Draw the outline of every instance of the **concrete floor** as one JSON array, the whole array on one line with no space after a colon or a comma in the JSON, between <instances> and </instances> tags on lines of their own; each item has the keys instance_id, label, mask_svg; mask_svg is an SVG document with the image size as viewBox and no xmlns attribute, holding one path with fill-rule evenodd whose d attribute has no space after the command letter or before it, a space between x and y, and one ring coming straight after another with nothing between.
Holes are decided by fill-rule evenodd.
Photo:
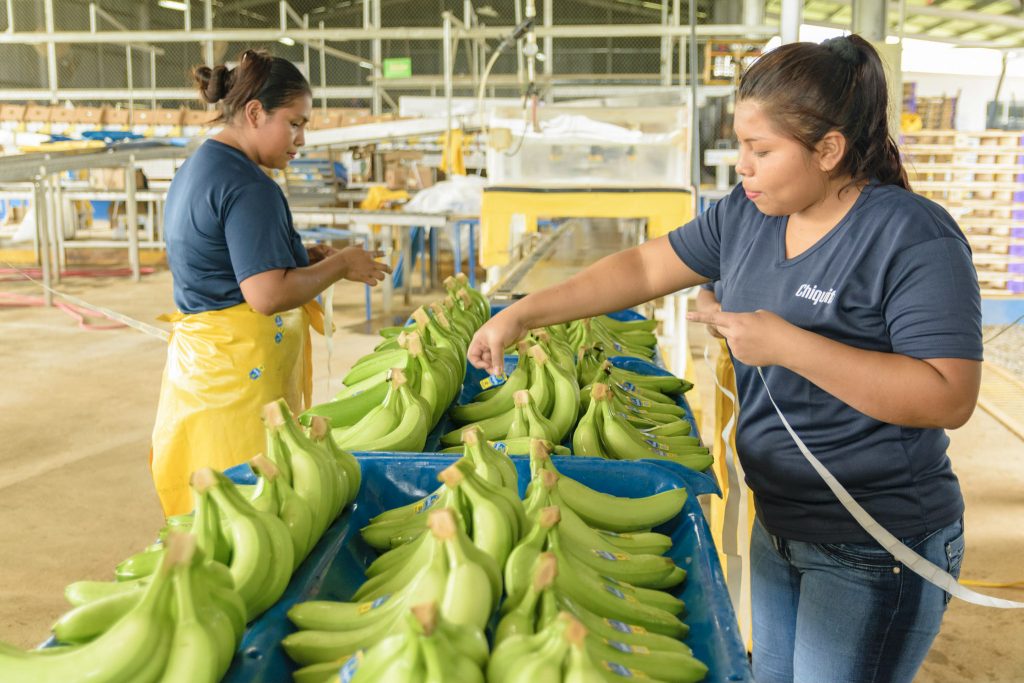
<instances>
[{"instance_id":1,"label":"concrete floor","mask_svg":"<svg viewBox=\"0 0 1024 683\"><path fill-rule=\"evenodd\" d=\"M162 519L147 467L150 436L166 345L133 330L85 331L58 309L0 307L0 376L4 379L0 399L0 591L0 640L27 647L43 641L53 620L68 608L61 595L66 584L79 579L109 579L117 562L153 541ZM952 433L951 453L967 499L967 548L962 577L988 581L1024 580L1024 525L1018 524L1024 505L1024 443L980 410L965 427ZM1024 619L1019 612L978 608L953 600L938 639L915 683L1000 682L1024 681ZM172 309L170 274L161 271L137 284L118 279L74 279L60 286L65 291L147 322ZM333 366L335 376L377 343L362 319L362 291L358 286L343 286L337 295ZM322 340L315 340L316 400L324 400L340 388L323 381L326 356ZM4 282L1 291L38 296L35 285ZM1024 590L982 589L994 594L1021 600ZM711 407L709 379L698 383L705 393L704 409Z\"/></svg>"}]
</instances>

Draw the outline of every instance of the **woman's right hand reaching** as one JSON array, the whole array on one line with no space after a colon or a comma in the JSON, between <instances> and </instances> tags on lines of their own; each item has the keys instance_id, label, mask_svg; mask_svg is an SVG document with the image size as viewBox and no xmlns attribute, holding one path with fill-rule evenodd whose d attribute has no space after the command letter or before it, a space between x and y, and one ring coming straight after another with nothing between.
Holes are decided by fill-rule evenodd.
<instances>
[{"instance_id":1,"label":"woman's right hand reaching","mask_svg":"<svg viewBox=\"0 0 1024 683\"><path fill-rule=\"evenodd\" d=\"M517 318L513 306L495 315L477 331L470 343L467 354L469 362L475 367L486 371L497 376L501 375L504 370L504 349L523 338L527 332L525 325Z\"/></svg>"},{"instance_id":2,"label":"woman's right hand reaching","mask_svg":"<svg viewBox=\"0 0 1024 683\"><path fill-rule=\"evenodd\" d=\"M375 260L385 255L383 251L369 251L357 246L351 246L340 250L328 258L340 259L343 264L343 278L351 281L364 283L371 286L375 286L391 273L392 269L389 265Z\"/></svg>"}]
</instances>

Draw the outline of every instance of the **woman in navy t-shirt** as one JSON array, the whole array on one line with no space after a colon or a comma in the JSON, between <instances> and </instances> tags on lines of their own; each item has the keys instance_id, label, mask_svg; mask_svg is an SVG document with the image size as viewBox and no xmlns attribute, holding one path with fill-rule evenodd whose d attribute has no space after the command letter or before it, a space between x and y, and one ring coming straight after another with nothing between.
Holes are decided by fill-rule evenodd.
<instances>
[{"instance_id":1,"label":"woman in navy t-shirt","mask_svg":"<svg viewBox=\"0 0 1024 683\"><path fill-rule=\"evenodd\" d=\"M530 329L628 307L711 280L720 280L722 312L688 314L688 319L714 325L726 339L735 364L740 412L736 447L758 510L751 544L754 670L758 683L865 681L911 682L937 633L949 595L908 570L863 530L801 454L770 403L765 384L804 443L875 520L920 555L957 577L963 553L963 499L946 451L949 441L943 430L963 426L976 406L982 355L979 289L967 242L947 211L912 192L888 128L886 80L877 51L855 34L820 44L790 43L762 56L741 79L735 111L741 185L701 216L667 236L608 257L573 278L516 302L477 331L469 356L476 367L496 369L505 347Z\"/></svg>"},{"instance_id":2,"label":"woman in navy t-shirt","mask_svg":"<svg viewBox=\"0 0 1024 683\"><path fill-rule=\"evenodd\" d=\"M223 66L195 68L194 77L203 100L220 105L223 129L201 145L176 174L168 193L165 214L167 257L174 279L174 301L180 312L167 318L174 323L153 437L152 470L165 515L183 514L193 509L188 484L190 473L201 467L226 468L247 460L263 449L262 404L284 397L295 411L308 402L311 376L308 327L323 319L313 299L340 278L376 286L390 269L373 259L381 254L353 247L337 250L322 245L305 250L294 228L285 194L263 169L284 169L304 143L304 130L312 107L309 82L292 63L259 50L246 50L233 70Z\"/></svg>"}]
</instances>

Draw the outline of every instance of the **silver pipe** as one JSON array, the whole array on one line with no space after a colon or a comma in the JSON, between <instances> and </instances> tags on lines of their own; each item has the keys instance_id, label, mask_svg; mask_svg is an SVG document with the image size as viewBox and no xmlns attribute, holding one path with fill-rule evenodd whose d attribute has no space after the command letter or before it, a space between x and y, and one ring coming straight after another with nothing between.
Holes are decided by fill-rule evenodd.
<instances>
[{"instance_id":1,"label":"silver pipe","mask_svg":"<svg viewBox=\"0 0 1024 683\"><path fill-rule=\"evenodd\" d=\"M44 12L46 32L52 37L46 41L47 51L47 60L48 82L50 93L50 99L51 103L56 104L58 100L57 95L58 84L57 73L56 44L52 38L55 29L54 22L54 15L53 0L45 0L44 5Z\"/></svg>"},{"instance_id":2,"label":"silver pipe","mask_svg":"<svg viewBox=\"0 0 1024 683\"><path fill-rule=\"evenodd\" d=\"M524 57L522 47L522 41L516 41L517 69L516 73L519 84L522 84L524 75ZM514 7L514 19L517 26L523 19L522 0L515 0Z\"/></svg>"},{"instance_id":3,"label":"silver pipe","mask_svg":"<svg viewBox=\"0 0 1024 683\"><path fill-rule=\"evenodd\" d=\"M0 33L0 44L40 44L51 40L55 43L110 44L139 43L189 43L209 41L247 42L276 41L281 35L279 28L265 29L210 29L186 32L180 30L114 31L63 31L51 34L43 31L8 33ZM619 25L562 25L536 27L537 37L568 38L586 38L659 37L666 34L677 37L686 36L690 30L686 27L665 27L658 24L623 24ZM351 42L371 39L408 40L441 40L442 29L430 27L336 28L325 30L325 39L334 42ZM697 35L718 37L739 36L773 36L778 34L778 27L773 25L747 26L731 24L702 24L697 27ZM466 30L467 38L500 40L510 33L513 27L481 26ZM295 39L320 40L321 34L318 30L293 29L288 34Z\"/></svg>"},{"instance_id":4,"label":"silver pipe","mask_svg":"<svg viewBox=\"0 0 1024 683\"><path fill-rule=\"evenodd\" d=\"M660 65L661 83L666 86L671 85L672 79L672 38L666 35L661 38L661 52ZM661 5L661 21L662 25L667 26L669 22L669 9L668 4L669 0L662 0Z\"/></svg>"},{"instance_id":5,"label":"silver pipe","mask_svg":"<svg viewBox=\"0 0 1024 683\"><path fill-rule=\"evenodd\" d=\"M444 12L442 25L444 37L442 41L444 80L444 94L446 105L446 132L445 145L449 164L448 171L451 172L451 142L453 82L453 54L451 41L452 27L452 18L450 12ZM405 277L411 278L411 266L406 262L407 273Z\"/></svg>"},{"instance_id":6,"label":"silver pipe","mask_svg":"<svg viewBox=\"0 0 1024 683\"><path fill-rule=\"evenodd\" d=\"M52 293L51 294L52 276L49 249L48 231L46 225L46 196L42 185L46 180L46 167L40 167L38 176L33 181L33 200L35 212L37 253L40 261L44 291L44 301L46 306L53 306Z\"/></svg>"},{"instance_id":7,"label":"silver pipe","mask_svg":"<svg viewBox=\"0 0 1024 683\"><path fill-rule=\"evenodd\" d=\"M372 59L374 80L372 86L372 114L379 115L383 113L383 104L381 94L382 66L382 42L380 37L375 37L372 42ZM382 27L381 14L381 0L372 0L372 19L374 29L379 31Z\"/></svg>"},{"instance_id":8,"label":"silver pipe","mask_svg":"<svg viewBox=\"0 0 1024 683\"><path fill-rule=\"evenodd\" d=\"M479 53L476 42L467 38L467 44L469 67L470 72L474 77L474 92L476 91L479 81ZM470 28L478 23L474 18L475 14L473 9L471 0L464 0L463 9L463 20L465 28Z\"/></svg>"},{"instance_id":9,"label":"silver pipe","mask_svg":"<svg viewBox=\"0 0 1024 683\"><path fill-rule=\"evenodd\" d=\"M9 33L13 33L15 29L14 22L13 4L13 0L6 0L7 20L7 27L6 31Z\"/></svg>"},{"instance_id":10,"label":"silver pipe","mask_svg":"<svg viewBox=\"0 0 1024 683\"><path fill-rule=\"evenodd\" d=\"M134 97L133 74L133 64L130 44L125 46L126 64L126 79L127 89L129 93L128 104L129 110L134 110Z\"/></svg>"},{"instance_id":11,"label":"silver pipe","mask_svg":"<svg viewBox=\"0 0 1024 683\"><path fill-rule=\"evenodd\" d=\"M327 98L326 75L326 43L324 39L320 39L320 45L319 56L321 96L321 110L325 116L327 112ZM319 25L321 32L324 28L324 22L320 20Z\"/></svg>"},{"instance_id":12,"label":"silver pipe","mask_svg":"<svg viewBox=\"0 0 1024 683\"><path fill-rule=\"evenodd\" d=\"M213 19L212 0L204 0L204 28L211 33L213 29ZM206 64L211 67L214 65L214 50L213 39L206 41L204 48Z\"/></svg>"},{"instance_id":13,"label":"silver pipe","mask_svg":"<svg viewBox=\"0 0 1024 683\"><path fill-rule=\"evenodd\" d=\"M157 108L156 85L156 71L155 52L150 52L150 75L151 97L151 108L155 109Z\"/></svg>"},{"instance_id":14,"label":"silver pipe","mask_svg":"<svg viewBox=\"0 0 1024 683\"><path fill-rule=\"evenodd\" d=\"M126 194L126 210L125 215L127 224L126 228L129 244L129 258L133 282L140 282L140 268L138 222L136 196L135 157L131 156L125 170L126 174L125 184Z\"/></svg>"},{"instance_id":15,"label":"silver pipe","mask_svg":"<svg viewBox=\"0 0 1024 683\"><path fill-rule=\"evenodd\" d=\"M679 55L678 76L680 88L685 88L686 50L686 40L685 36L678 36L679 48ZM681 0L673 0L672 16L673 18L672 25L675 29L681 26Z\"/></svg>"},{"instance_id":16,"label":"silver pipe","mask_svg":"<svg viewBox=\"0 0 1024 683\"><path fill-rule=\"evenodd\" d=\"M307 78L311 78L310 51L310 46L309 41L302 41L303 51L303 59L307 72ZM308 29L309 25L309 14L304 14L301 22L304 29Z\"/></svg>"},{"instance_id":17,"label":"silver pipe","mask_svg":"<svg viewBox=\"0 0 1024 683\"><path fill-rule=\"evenodd\" d=\"M554 57L553 48L553 37L547 36L543 38L544 52L544 75L549 81L553 76ZM544 0L543 19L543 26L547 29L553 26L553 6L554 0ZM550 104L554 102L554 97L553 88L547 87L545 94L545 99Z\"/></svg>"},{"instance_id":18,"label":"silver pipe","mask_svg":"<svg viewBox=\"0 0 1024 683\"><path fill-rule=\"evenodd\" d=\"M94 2L90 2L89 7L89 25L91 34L97 32L97 8Z\"/></svg>"},{"instance_id":19,"label":"silver pipe","mask_svg":"<svg viewBox=\"0 0 1024 683\"><path fill-rule=\"evenodd\" d=\"M183 13L184 29L185 33L191 33L191 1L187 0L185 4L186 4L186 9Z\"/></svg>"},{"instance_id":20,"label":"silver pipe","mask_svg":"<svg viewBox=\"0 0 1024 683\"><path fill-rule=\"evenodd\" d=\"M780 33L783 45L799 41L799 29L801 22L803 0L782 0L781 5Z\"/></svg>"},{"instance_id":21,"label":"silver pipe","mask_svg":"<svg viewBox=\"0 0 1024 683\"><path fill-rule=\"evenodd\" d=\"M697 69L698 59L696 8L695 0L689 0L689 22L690 34L689 55L690 89L692 102L691 113L691 182L694 192L694 202L695 212L700 208L700 155L699 122L698 81Z\"/></svg>"},{"instance_id":22,"label":"silver pipe","mask_svg":"<svg viewBox=\"0 0 1024 683\"><path fill-rule=\"evenodd\" d=\"M287 11L287 4L285 0L279 0L279 24L281 32L287 31L287 20L288 16Z\"/></svg>"}]
</instances>

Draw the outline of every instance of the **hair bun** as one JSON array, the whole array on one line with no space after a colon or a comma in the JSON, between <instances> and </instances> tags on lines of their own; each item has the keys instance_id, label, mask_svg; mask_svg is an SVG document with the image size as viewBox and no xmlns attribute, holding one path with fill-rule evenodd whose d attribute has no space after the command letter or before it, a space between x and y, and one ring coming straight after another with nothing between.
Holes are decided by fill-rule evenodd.
<instances>
[{"instance_id":1,"label":"hair bun","mask_svg":"<svg viewBox=\"0 0 1024 683\"><path fill-rule=\"evenodd\" d=\"M856 45L845 35L825 40L820 44L824 47L844 61L852 65L858 65L861 61L861 55Z\"/></svg>"},{"instance_id":2,"label":"hair bun","mask_svg":"<svg viewBox=\"0 0 1024 683\"><path fill-rule=\"evenodd\" d=\"M197 67L193 71L193 78L199 90L203 100L212 104L220 101L226 96L231 87L233 71L222 65L218 65L212 68L206 65Z\"/></svg>"}]
</instances>

